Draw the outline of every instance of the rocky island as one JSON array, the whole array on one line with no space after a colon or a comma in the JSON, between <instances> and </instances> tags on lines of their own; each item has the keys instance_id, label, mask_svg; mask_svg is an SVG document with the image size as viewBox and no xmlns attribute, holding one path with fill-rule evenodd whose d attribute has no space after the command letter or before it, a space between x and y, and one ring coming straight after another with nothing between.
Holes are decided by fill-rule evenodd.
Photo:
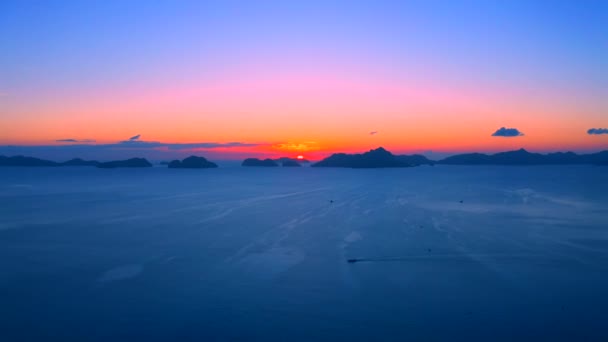
<instances>
[{"instance_id":1,"label":"rocky island","mask_svg":"<svg viewBox=\"0 0 608 342\"><path fill-rule=\"evenodd\" d=\"M183 161L175 160L171 161L168 165L168 168L188 168L192 169L192 168L196 169L207 168L216 168L219 166L214 163L209 161L203 157L191 156L181 160Z\"/></svg>"}]
</instances>

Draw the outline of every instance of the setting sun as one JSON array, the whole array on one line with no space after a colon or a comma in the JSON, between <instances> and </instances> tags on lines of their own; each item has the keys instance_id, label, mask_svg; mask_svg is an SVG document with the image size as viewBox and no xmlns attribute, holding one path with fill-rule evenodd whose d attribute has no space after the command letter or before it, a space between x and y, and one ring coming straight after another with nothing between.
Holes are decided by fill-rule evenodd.
<instances>
[{"instance_id":1,"label":"setting sun","mask_svg":"<svg viewBox=\"0 0 608 342\"><path fill-rule=\"evenodd\" d=\"M299 155L298 154L297 159L301 160L305 158L304 157L303 155Z\"/></svg>"}]
</instances>

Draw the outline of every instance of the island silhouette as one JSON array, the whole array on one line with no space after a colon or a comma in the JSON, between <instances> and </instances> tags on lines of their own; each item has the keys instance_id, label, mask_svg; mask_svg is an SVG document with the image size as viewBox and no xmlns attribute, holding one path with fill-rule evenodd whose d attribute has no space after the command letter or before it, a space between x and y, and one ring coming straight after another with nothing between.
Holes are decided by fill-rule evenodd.
<instances>
[{"instance_id":1,"label":"island silhouette","mask_svg":"<svg viewBox=\"0 0 608 342\"><path fill-rule=\"evenodd\" d=\"M355 168L382 168L405 167L411 167L421 165L418 163L414 163L415 161L427 164L433 163L431 161L422 156L397 156L383 148L380 147L361 154L350 154L340 153L334 154L312 165L312 167L332 167Z\"/></svg>"},{"instance_id":2,"label":"island silhouette","mask_svg":"<svg viewBox=\"0 0 608 342\"><path fill-rule=\"evenodd\" d=\"M278 166L287 167L300 167L304 164L311 163L305 159L301 159L285 157L281 157L276 159L268 159L248 158L243 161L241 165L249 167L274 167Z\"/></svg>"},{"instance_id":3,"label":"island silhouette","mask_svg":"<svg viewBox=\"0 0 608 342\"><path fill-rule=\"evenodd\" d=\"M219 166L214 163L209 161L203 157L191 156L186 158L181 161L177 160L174 160L168 163L168 168L190 168L190 169L194 168L198 169L203 168L216 168Z\"/></svg>"},{"instance_id":4,"label":"island silhouette","mask_svg":"<svg viewBox=\"0 0 608 342\"><path fill-rule=\"evenodd\" d=\"M310 166L315 167L366 168L388 168L411 167L423 165L533 165L580 165L584 164L601 165L608 165L608 150L589 154L579 154L572 152L557 152L545 154L533 153L523 149L492 154L474 153L457 154L437 161L431 160L422 155L396 155L380 147L360 154L335 153ZM0 167L18 166L25 167L95 166L101 168L134 167L152 167L151 163L144 158L133 158L124 160L101 162L76 158L63 162L58 162L20 155L9 157L0 155ZM310 161L283 157L274 160L270 159L247 158L242 162L241 166L252 167L297 167ZM215 168L219 166L201 156L191 156L180 161L160 162L170 168Z\"/></svg>"}]
</instances>

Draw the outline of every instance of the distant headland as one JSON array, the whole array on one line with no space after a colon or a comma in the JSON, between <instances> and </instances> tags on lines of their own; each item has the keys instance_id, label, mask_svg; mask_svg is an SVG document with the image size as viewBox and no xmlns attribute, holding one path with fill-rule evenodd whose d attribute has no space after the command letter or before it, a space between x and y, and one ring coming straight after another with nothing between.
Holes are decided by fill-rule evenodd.
<instances>
[{"instance_id":1,"label":"distant headland","mask_svg":"<svg viewBox=\"0 0 608 342\"><path fill-rule=\"evenodd\" d=\"M69 166L73 167L88 166L94 166L100 168L134 167L151 167L152 165L150 162L143 158L133 158L125 160L113 161L106 162L90 161L83 160L79 158L75 158L65 162L56 162L32 157L20 156L7 157L5 156L0 156L0 167L5 166L37 167L62 167Z\"/></svg>"},{"instance_id":2,"label":"distant headland","mask_svg":"<svg viewBox=\"0 0 608 342\"><path fill-rule=\"evenodd\" d=\"M457 165L562 165L585 164L606 165L608 162L608 150L590 154L577 154L573 152L559 152L544 154L527 152L524 148L514 151L502 152L490 155L478 153L462 154L451 156L437 162L438 164Z\"/></svg>"},{"instance_id":3,"label":"distant headland","mask_svg":"<svg viewBox=\"0 0 608 342\"><path fill-rule=\"evenodd\" d=\"M41 159L32 157L20 156L7 157L5 156L0 156L0 166L18 166L41 167L46 167L69 166L96 166L100 163L96 161L86 161L79 158L72 159L68 161L59 163L57 162Z\"/></svg>"}]
</instances>

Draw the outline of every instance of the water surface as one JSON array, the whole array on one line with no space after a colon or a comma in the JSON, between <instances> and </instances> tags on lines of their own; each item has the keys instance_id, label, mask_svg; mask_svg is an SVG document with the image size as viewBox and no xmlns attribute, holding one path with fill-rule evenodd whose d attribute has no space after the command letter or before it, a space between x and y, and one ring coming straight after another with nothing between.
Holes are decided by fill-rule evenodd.
<instances>
[{"instance_id":1,"label":"water surface","mask_svg":"<svg viewBox=\"0 0 608 342\"><path fill-rule=\"evenodd\" d=\"M488 166L440 166L399 169L352 170L348 169L228 167L208 170L57 168L0 168L0 341L59 339L64 341L175 340L473 340L604 340L608 339L608 183L607 168L587 166L498 167ZM366 259L350 264L347 259Z\"/></svg>"}]
</instances>

